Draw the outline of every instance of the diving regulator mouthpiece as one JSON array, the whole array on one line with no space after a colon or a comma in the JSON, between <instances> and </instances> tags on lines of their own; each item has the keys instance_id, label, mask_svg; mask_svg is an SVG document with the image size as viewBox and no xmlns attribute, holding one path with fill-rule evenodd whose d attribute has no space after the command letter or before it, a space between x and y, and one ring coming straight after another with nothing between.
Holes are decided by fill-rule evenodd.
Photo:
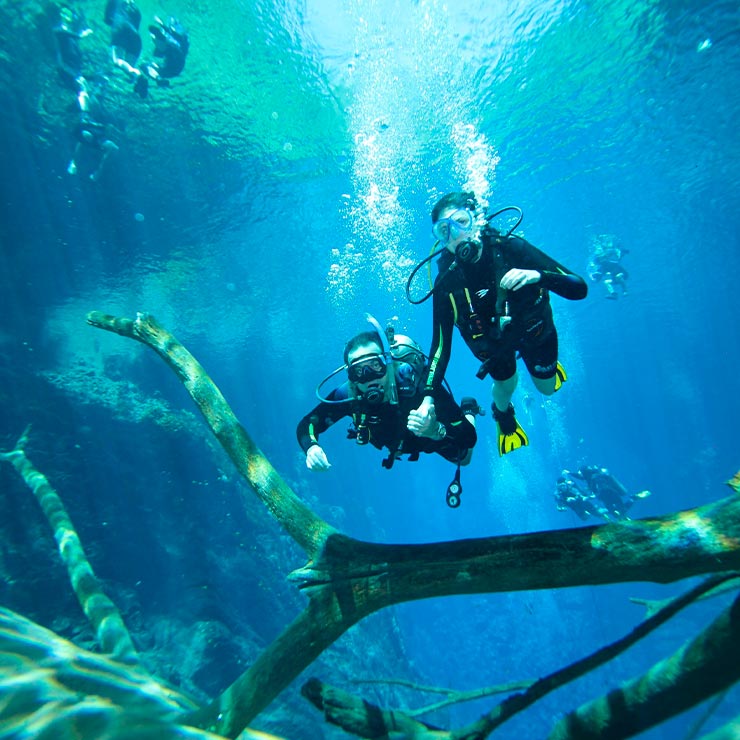
<instances>
[{"instance_id":1,"label":"diving regulator mouthpiece","mask_svg":"<svg viewBox=\"0 0 740 740\"><path fill-rule=\"evenodd\" d=\"M456 246L455 251L455 260L461 264L468 264L476 261L481 253L482 245L480 241L476 240L465 240Z\"/></svg>"}]
</instances>

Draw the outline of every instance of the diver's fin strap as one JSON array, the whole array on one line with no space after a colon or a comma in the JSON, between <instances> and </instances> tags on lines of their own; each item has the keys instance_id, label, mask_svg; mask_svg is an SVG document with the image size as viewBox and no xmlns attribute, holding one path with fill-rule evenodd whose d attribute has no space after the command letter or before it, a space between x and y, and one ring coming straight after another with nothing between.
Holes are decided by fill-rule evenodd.
<instances>
[{"instance_id":1,"label":"diver's fin strap","mask_svg":"<svg viewBox=\"0 0 740 740\"><path fill-rule=\"evenodd\" d=\"M559 390L563 384L569 379L562 364L558 361L556 365L555 378L555 382L554 391Z\"/></svg>"}]
</instances>

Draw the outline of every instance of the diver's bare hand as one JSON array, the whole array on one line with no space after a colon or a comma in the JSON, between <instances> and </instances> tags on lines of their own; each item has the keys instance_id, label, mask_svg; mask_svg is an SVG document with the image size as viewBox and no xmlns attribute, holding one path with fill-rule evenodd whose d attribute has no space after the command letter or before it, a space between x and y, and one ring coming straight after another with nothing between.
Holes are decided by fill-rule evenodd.
<instances>
[{"instance_id":1,"label":"diver's bare hand","mask_svg":"<svg viewBox=\"0 0 740 740\"><path fill-rule=\"evenodd\" d=\"M309 470L317 472L318 471L327 471L331 466L331 465L323 449L319 444L310 446L306 454L306 465Z\"/></svg>"},{"instance_id":2,"label":"diver's bare hand","mask_svg":"<svg viewBox=\"0 0 740 740\"><path fill-rule=\"evenodd\" d=\"M516 268L512 268L504 275L499 284L503 289L516 291L527 285L539 282L541 278L541 274L538 270L533 270Z\"/></svg>"},{"instance_id":3,"label":"diver's bare hand","mask_svg":"<svg viewBox=\"0 0 740 740\"><path fill-rule=\"evenodd\" d=\"M407 429L417 436L426 437L432 437L437 433L438 427L435 408L433 403L427 405L423 404L418 409L410 411L407 422Z\"/></svg>"}]
</instances>

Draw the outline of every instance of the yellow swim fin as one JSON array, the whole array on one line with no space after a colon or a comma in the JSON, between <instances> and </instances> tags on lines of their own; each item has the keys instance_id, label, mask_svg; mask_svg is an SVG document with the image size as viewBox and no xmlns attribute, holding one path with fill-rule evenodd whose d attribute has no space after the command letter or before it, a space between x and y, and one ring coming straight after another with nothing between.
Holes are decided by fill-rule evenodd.
<instances>
[{"instance_id":1,"label":"yellow swim fin","mask_svg":"<svg viewBox=\"0 0 740 740\"><path fill-rule=\"evenodd\" d=\"M501 456L521 447L528 445L528 438L521 426L517 422L517 428L513 434L503 434L500 430L498 435L499 455Z\"/></svg>"},{"instance_id":2,"label":"yellow swim fin","mask_svg":"<svg viewBox=\"0 0 740 740\"><path fill-rule=\"evenodd\" d=\"M560 389L564 382L568 381L568 377L562 364L558 361L556 365L555 377L555 381L554 392Z\"/></svg>"},{"instance_id":3,"label":"yellow swim fin","mask_svg":"<svg viewBox=\"0 0 740 740\"><path fill-rule=\"evenodd\" d=\"M516 449L528 445L529 441L525 432L518 422L515 417L513 405L509 404L508 408L506 412L502 412L496 407L494 402L492 405L492 412L497 424L498 438L498 445L499 455L502 456Z\"/></svg>"}]
</instances>

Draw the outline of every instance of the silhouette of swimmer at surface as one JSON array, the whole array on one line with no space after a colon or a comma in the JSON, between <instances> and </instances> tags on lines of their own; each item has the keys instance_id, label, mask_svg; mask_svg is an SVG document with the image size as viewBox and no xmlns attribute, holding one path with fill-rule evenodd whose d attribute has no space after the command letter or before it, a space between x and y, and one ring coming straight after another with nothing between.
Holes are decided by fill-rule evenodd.
<instances>
[{"instance_id":1,"label":"silhouette of swimmer at surface","mask_svg":"<svg viewBox=\"0 0 740 740\"><path fill-rule=\"evenodd\" d=\"M139 32L141 13L133 0L108 0L106 5L104 19L106 24L111 26L111 37L110 46L113 63L128 74L131 78L138 79L141 75L140 70L136 67L142 48L142 42Z\"/></svg>"},{"instance_id":2,"label":"silhouette of swimmer at surface","mask_svg":"<svg viewBox=\"0 0 740 740\"><path fill-rule=\"evenodd\" d=\"M57 65L63 84L72 89L78 94L84 89L86 82L83 75L83 56L79 41L92 33L82 13L64 6L59 9L57 22L52 29L55 44Z\"/></svg>"},{"instance_id":3,"label":"silhouette of swimmer at surface","mask_svg":"<svg viewBox=\"0 0 740 740\"><path fill-rule=\"evenodd\" d=\"M189 51L189 39L187 31L176 18L170 17L166 23L155 16L155 23L149 26L149 31L154 44L154 53L155 61L144 63L140 68L142 75L137 81L135 88L137 93L142 97L146 97L148 90L148 79L154 80L159 87L168 87L171 79L179 75L184 68L187 55Z\"/></svg>"},{"instance_id":4,"label":"silhouette of swimmer at surface","mask_svg":"<svg viewBox=\"0 0 740 740\"><path fill-rule=\"evenodd\" d=\"M97 78L90 81L83 92L78 97L80 108L79 119L72 133L76 141L72 158L69 163L67 169L68 174L73 175L78 173L78 164L83 152L87 152L87 161L92 170L88 176L90 180L96 181L99 176L108 157L120 147L111 139L112 118L106 111L103 100L107 78Z\"/></svg>"}]
</instances>

